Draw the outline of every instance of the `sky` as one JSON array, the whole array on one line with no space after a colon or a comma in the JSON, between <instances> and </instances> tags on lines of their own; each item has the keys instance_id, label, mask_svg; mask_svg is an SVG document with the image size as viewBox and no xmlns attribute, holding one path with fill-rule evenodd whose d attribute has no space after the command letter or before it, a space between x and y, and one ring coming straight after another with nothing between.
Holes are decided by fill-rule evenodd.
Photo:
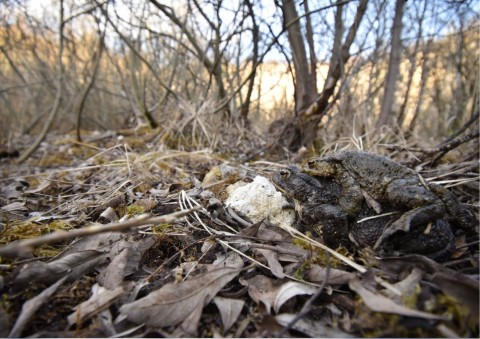
<instances>
[{"instance_id":1,"label":"sky","mask_svg":"<svg viewBox=\"0 0 480 339\"><path fill-rule=\"evenodd\" d=\"M316 49L316 55L319 60L328 60L332 43L333 43L334 8L315 14L314 31L317 33L315 37ZM452 32L458 24L455 20L456 16L444 9L449 0L427 0L429 6L434 6L433 10L438 12L435 20L424 18L423 29L426 36L433 32L439 32L446 35ZM256 3L257 19L262 34L268 36L265 41L267 45L271 40L271 34L270 30L276 34L281 31L282 20L280 11L275 5L273 0L268 0ZM50 18L46 24L52 27L56 26L57 11L55 11L57 0L25 0L29 13L35 16ZM416 31L407 29L416 25L408 25L408 20L417 20L416 15L423 7L424 1L415 0L407 2L404 15L404 27L403 36L405 43L416 38ZM387 21L383 20L385 27L378 27L378 22L374 20L376 11L372 6L377 2L371 1L363 21L372 20L374 29L383 29L387 40L391 28L389 27L393 14L394 0L387 0L386 6L389 7ZM229 0L224 2L225 9L222 13L222 22L227 23L234 19L233 11L238 7L237 3L242 0ZM115 0L115 12L123 19L128 21L132 19L132 13L123 0ZM344 18L347 30L352 20L358 1L353 1L344 11ZM480 18L480 0L469 0L470 8L466 14L469 17ZM265 61L283 61L286 59L277 45L267 55ZM360 27L359 36L367 35L365 47L373 46L374 40L371 29ZM150 18L149 23L155 30L161 30L160 25L166 25L162 29L169 29L169 24L166 20L161 23L157 18ZM331 0L321 0L319 1L310 1L311 10L330 5ZM179 1L159 1L173 7L179 12ZM138 12L144 2L143 0L135 0L130 2L136 7ZM206 5L203 10L214 18L215 14L211 6ZM286 34L279 39L282 46L288 47ZM355 43L352 47L351 53L355 53L359 50ZM251 53L247 45L242 47L247 51L245 58ZM451 6L463 1L457 0L450 0ZM299 13L303 12L303 6L298 6ZM65 17L69 17L72 13L65 12ZM76 8L75 12L81 11L83 8ZM111 36L109 41L113 42L115 38ZM73 3L78 4L83 2L75 1ZM208 31L206 24L205 29L200 31ZM44 11L49 16L43 16ZM79 24L76 29L81 29ZM205 39L211 38L206 35ZM66 6L68 10L71 6Z\"/></svg>"}]
</instances>

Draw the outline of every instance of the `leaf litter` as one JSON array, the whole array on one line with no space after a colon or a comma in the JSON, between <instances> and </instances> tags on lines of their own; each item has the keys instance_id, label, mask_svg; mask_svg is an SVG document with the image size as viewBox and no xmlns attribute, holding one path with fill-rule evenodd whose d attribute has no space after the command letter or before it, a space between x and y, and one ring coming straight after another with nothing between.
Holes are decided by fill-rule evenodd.
<instances>
[{"instance_id":1,"label":"leaf litter","mask_svg":"<svg viewBox=\"0 0 480 339\"><path fill-rule=\"evenodd\" d=\"M288 227L278 228L269 217L254 224L224 205L226 187L240 180L251 182L258 175L267 176L278 167L271 163L260 162L243 165L225 161L208 151L175 151L157 147L135 152L128 147L128 136L120 140L111 135L91 143L99 153L83 158L58 152L59 143L49 143L52 152L69 158L50 166L32 157L28 167L3 163L0 191L0 287L2 294L0 305L0 320L3 336L119 336L210 336L241 337L245 336L342 337L376 336L421 337L444 336L479 337L479 299L478 244L464 244L459 239L457 255L448 262L439 263L420 255L384 257L366 252L351 253L326 248L310 235ZM478 197L472 194L472 166L471 162L431 170L431 180L440 180L478 207ZM467 189L463 190L458 176L469 171ZM73 150L83 146L72 142Z\"/></svg>"}]
</instances>

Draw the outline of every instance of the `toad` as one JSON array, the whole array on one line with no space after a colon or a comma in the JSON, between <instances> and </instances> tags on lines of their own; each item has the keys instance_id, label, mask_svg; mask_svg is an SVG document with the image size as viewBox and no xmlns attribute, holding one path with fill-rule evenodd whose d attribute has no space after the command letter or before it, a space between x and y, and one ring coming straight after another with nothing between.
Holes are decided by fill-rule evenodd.
<instances>
[{"instance_id":1,"label":"toad","mask_svg":"<svg viewBox=\"0 0 480 339\"><path fill-rule=\"evenodd\" d=\"M291 166L275 173L272 178L273 182L288 196L293 199L300 205L299 212L300 218L307 228L311 225L315 231L320 234L326 244L331 247L336 248L341 245L347 247L354 245L358 248L373 247L377 241L382 235L386 227L398 217L397 212L374 218L376 211L363 202L358 213L355 217L349 216L340 204L343 198L341 185L330 178L317 177L315 178L299 171L296 167ZM453 242L454 236L447 221L441 219L437 219L432 222L416 228L409 232L397 232L393 237L387 237L381 248L387 251L399 251L405 253L413 253L424 254L436 260L442 260L448 257L454 249Z\"/></svg>"},{"instance_id":2,"label":"toad","mask_svg":"<svg viewBox=\"0 0 480 339\"><path fill-rule=\"evenodd\" d=\"M332 247L345 246L349 243L348 236L348 217L344 210L337 205L337 201L341 193L341 186L332 180L318 180L300 171L297 167L290 166L286 168L278 171L272 176L273 183L289 197L294 200L296 209L304 226L308 228L320 224L321 228L314 228L315 232L319 234L327 245Z\"/></svg>"},{"instance_id":3,"label":"toad","mask_svg":"<svg viewBox=\"0 0 480 339\"><path fill-rule=\"evenodd\" d=\"M468 233L474 231L476 222L474 217L461 207L455 196L449 191L441 186L433 184L428 184L413 170L385 157L364 151L341 151L324 157L310 159L303 168L303 172L321 178L330 178L339 184L341 188L341 196L338 200L338 205L351 217L357 217L363 208L365 202L379 214L384 206L388 209L400 210L402 214L385 229L375 243L374 248L378 247L387 237L398 231L410 232L411 227L422 227L445 217L456 226L462 228Z\"/></svg>"}]
</instances>

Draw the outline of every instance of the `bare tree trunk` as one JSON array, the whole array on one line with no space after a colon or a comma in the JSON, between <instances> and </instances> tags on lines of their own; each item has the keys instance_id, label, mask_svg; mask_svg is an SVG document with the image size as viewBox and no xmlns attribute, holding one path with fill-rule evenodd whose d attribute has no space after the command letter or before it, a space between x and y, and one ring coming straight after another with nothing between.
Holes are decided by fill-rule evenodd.
<instances>
[{"instance_id":1,"label":"bare tree trunk","mask_svg":"<svg viewBox=\"0 0 480 339\"><path fill-rule=\"evenodd\" d=\"M453 58L453 62L456 72L454 83L453 96L453 103L450 107L450 116L452 120L450 130L456 130L460 127L465 114L469 97L464 79L466 78L464 73L465 71L463 62L465 49L465 37L463 33L457 35L455 42L457 45L457 54ZM464 32L464 18L461 18L459 31Z\"/></svg>"},{"instance_id":2,"label":"bare tree trunk","mask_svg":"<svg viewBox=\"0 0 480 339\"><path fill-rule=\"evenodd\" d=\"M391 34L392 35L391 48L389 62L385 84L385 89L379 118L376 125L378 128L388 124L392 114L392 109L395 102L395 98L396 84L399 73L400 60L402 48L401 43L402 21L405 0L396 0L395 12Z\"/></svg>"},{"instance_id":3,"label":"bare tree trunk","mask_svg":"<svg viewBox=\"0 0 480 339\"><path fill-rule=\"evenodd\" d=\"M405 137L407 138L411 136L413 132L421 110L421 106L423 101L427 85L427 81L429 77L430 69L430 64L429 57L430 47L432 43L432 40L429 40L426 45L423 51L423 55L422 70L421 76L419 93L415 111L411 121L408 128L405 132Z\"/></svg>"},{"instance_id":4,"label":"bare tree trunk","mask_svg":"<svg viewBox=\"0 0 480 339\"><path fill-rule=\"evenodd\" d=\"M61 101L63 92L63 83L64 69L62 60L62 56L64 47L64 40L63 36L64 24L64 0L59 0L59 18L58 41L58 54L57 65L58 69L56 89L56 94L54 103L46 122L36 140L19 158L19 159L16 161L20 163L24 161L37 149L40 144L45 138L47 133L50 129L60 108Z\"/></svg>"},{"instance_id":5,"label":"bare tree trunk","mask_svg":"<svg viewBox=\"0 0 480 339\"><path fill-rule=\"evenodd\" d=\"M350 27L344 42L342 43L343 29L342 8L344 3L340 0L336 1L338 5L335 20L335 32L334 43L327 76L322 92L315 102L306 109L302 117L302 144L309 145L313 143L316 135L317 125L329 106L329 101L333 96L338 82L342 75L343 67L348 61L350 57L350 48L355 38L360 24L368 4L368 0L360 0L357 9L353 23Z\"/></svg>"},{"instance_id":6,"label":"bare tree trunk","mask_svg":"<svg viewBox=\"0 0 480 339\"><path fill-rule=\"evenodd\" d=\"M245 0L249 15L252 21L252 26L253 50L251 64L252 62L252 71L249 76L249 82L246 96L241 108L240 116L245 126L248 127L249 123L248 116L250 105L251 100L251 96L253 92L256 75L256 66L258 62L259 56L259 51L258 46L260 38L259 32L259 28L256 22L255 15L253 10L253 6L250 0Z\"/></svg>"},{"instance_id":7,"label":"bare tree trunk","mask_svg":"<svg viewBox=\"0 0 480 339\"><path fill-rule=\"evenodd\" d=\"M97 50L94 54L94 64L91 75L90 80L87 85L84 89L82 94L80 98L80 103L77 109L77 123L76 130L77 140L81 142L81 123L83 110L88 96L95 82L96 77L100 63L101 57L103 53L104 47L104 40L106 32L106 27L103 32L100 34L99 39Z\"/></svg>"},{"instance_id":8,"label":"bare tree trunk","mask_svg":"<svg viewBox=\"0 0 480 339\"><path fill-rule=\"evenodd\" d=\"M306 37L308 45L309 50L310 66L311 82L312 80L311 86L313 87L312 91L316 95L318 90L317 85L317 59L315 53L315 48L314 44L313 31L311 19L311 14L307 14L311 11L309 9L308 0L304 0L303 2L306 15Z\"/></svg>"},{"instance_id":9,"label":"bare tree trunk","mask_svg":"<svg viewBox=\"0 0 480 339\"><path fill-rule=\"evenodd\" d=\"M301 111L311 105L316 95L316 88L314 90L312 78L316 76L316 74L311 74L308 66L309 62L307 57L305 45L298 18L298 14L293 0L282 0L283 7L284 23L287 27L287 35L291 47L295 72L295 107L296 111ZM293 25L289 23L294 22Z\"/></svg>"},{"instance_id":10,"label":"bare tree trunk","mask_svg":"<svg viewBox=\"0 0 480 339\"><path fill-rule=\"evenodd\" d=\"M398 118L398 126L401 128L405 118L405 113L411 90L412 86L413 78L415 71L417 67L417 55L419 50L420 42L422 38L423 28L423 22L425 15L427 7L428 1L424 1L423 11L417 15L418 25L418 31L416 39L414 48L412 52L412 55L410 59L410 68L408 73L408 77L405 96L402 104L399 111Z\"/></svg>"}]
</instances>

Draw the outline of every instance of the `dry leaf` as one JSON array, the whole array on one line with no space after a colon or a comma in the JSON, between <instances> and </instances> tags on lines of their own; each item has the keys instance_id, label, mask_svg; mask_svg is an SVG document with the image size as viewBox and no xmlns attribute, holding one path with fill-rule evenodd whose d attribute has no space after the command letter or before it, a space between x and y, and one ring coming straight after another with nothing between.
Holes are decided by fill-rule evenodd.
<instances>
[{"instance_id":1,"label":"dry leaf","mask_svg":"<svg viewBox=\"0 0 480 339\"><path fill-rule=\"evenodd\" d=\"M262 275L257 275L247 280L240 278L239 282L243 285L248 287L248 292L250 297L258 304L263 303L265 306L268 313L271 313L271 308L275 299L276 294L278 287L278 285L282 283L278 280L274 280Z\"/></svg>"},{"instance_id":2,"label":"dry leaf","mask_svg":"<svg viewBox=\"0 0 480 339\"><path fill-rule=\"evenodd\" d=\"M18 318L14 326L10 332L9 335L10 338L15 337L20 337L22 331L29 320L42 305L49 300L51 296L55 293L58 288L66 279L66 277L64 277L35 297L29 300L23 304L21 313Z\"/></svg>"},{"instance_id":3,"label":"dry leaf","mask_svg":"<svg viewBox=\"0 0 480 339\"><path fill-rule=\"evenodd\" d=\"M130 252L128 248L125 248L119 255L115 256L108 266L100 272L100 273L97 277L97 281L101 283L102 286L108 289L114 289L122 283L125 276L125 271L128 257Z\"/></svg>"},{"instance_id":4,"label":"dry leaf","mask_svg":"<svg viewBox=\"0 0 480 339\"><path fill-rule=\"evenodd\" d=\"M104 232L106 233L95 234L97 235L86 236L73 243L68 250L64 252L61 256L63 256L81 251L90 250L95 250L110 251L113 244L117 242L126 237L126 234L121 232Z\"/></svg>"},{"instance_id":5,"label":"dry leaf","mask_svg":"<svg viewBox=\"0 0 480 339\"><path fill-rule=\"evenodd\" d=\"M191 338L198 337L198 326L201 316L203 312L203 308L204 302L197 304L197 306L190 314L177 328L172 334L171 337L182 337Z\"/></svg>"},{"instance_id":6,"label":"dry leaf","mask_svg":"<svg viewBox=\"0 0 480 339\"><path fill-rule=\"evenodd\" d=\"M385 292L387 296L401 303L402 298L409 296L414 292L417 285L422 279L423 275L423 271L415 267L406 278L393 285L397 290L401 292L401 296L387 289Z\"/></svg>"},{"instance_id":7,"label":"dry leaf","mask_svg":"<svg viewBox=\"0 0 480 339\"><path fill-rule=\"evenodd\" d=\"M25 202L15 201L17 202L13 202L0 208L1 211L10 212L20 212L18 211L24 212L28 212L28 208L25 207Z\"/></svg>"},{"instance_id":8,"label":"dry leaf","mask_svg":"<svg viewBox=\"0 0 480 339\"><path fill-rule=\"evenodd\" d=\"M66 275L71 279L77 279L101 264L106 260L106 253L93 250L88 250L67 255L61 258L48 263L37 261L30 263L24 265L14 280L14 284L18 287L24 286L34 282L41 282L50 283L57 280Z\"/></svg>"},{"instance_id":9,"label":"dry leaf","mask_svg":"<svg viewBox=\"0 0 480 339\"><path fill-rule=\"evenodd\" d=\"M144 253L154 245L157 239L155 235L144 235L141 239L131 240L126 237L117 242L113 244L112 248L110 252L110 259L114 258L125 249L129 250L128 256L124 273L124 277L128 276L138 270L139 264L141 260Z\"/></svg>"},{"instance_id":10,"label":"dry leaf","mask_svg":"<svg viewBox=\"0 0 480 339\"><path fill-rule=\"evenodd\" d=\"M355 273L345 271L333 268L330 268L327 283L333 285L340 285L348 283L352 279L356 277ZM306 272L306 276L305 277L308 281L318 283L322 283L326 277L326 273L327 269L316 264L312 264Z\"/></svg>"},{"instance_id":11,"label":"dry leaf","mask_svg":"<svg viewBox=\"0 0 480 339\"><path fill-rule=\"evenodd\" d=\"M90 298L76 307L76 311L68 316L68 321L70 325L77 323L78 324L82 323L86 319L100 312L104 309L110 305L117 299L125 292L123 287L118 287L113 290L108 290L98 285L94 285L92 288L92 294Z\"/></svg>"},{"instance_id":12,"label":"dry leaf","mask_svg":"<svg viewBox=\"0 0 480 339\"><path fill-rule=\"evenodd\" d=\"M251 298L258 304L261 302L265 305L267 312L270 313L272 306L276 312L278 312L282 305L291 298L297 295L310 294L314 294L318 288L301 283L290 281L283 283L277 280L271 279L262 275L258 275L248 280L241 279L239 280L241 284L248 287L248 292Z\"/></svg>"},{"instance_id":13,"label":"dry leaf","mask_svg":"<svg viewBox=\"0 0 480 339\"><path fill-rule=\"evenodd\" d=\"M106 220L110 222L115 222L119 220L118 216L115 211L112 207L109 207L103 211L100 215L99 218L103 218Z\"/></svg>"},{"instance_id":14,"label":"dry leaf","mask_svg":"<svg viewBox=\"0 0 480 339\"><path fill-rule=\"evenodd\" d=\"M310 295L315 294L319 287L314 287L309 285L298 282L292 281L288 281L280 286L277 292L273 305L275 312L279 313L278 312L283 304L294 296L307 294Z\"/></svg>"},{"instance_id":15,"label":"dry leaf","mask_svg":"<svg viewBox=\"0 0 480 339\"><path fill-rule=\"evenodd\" d=\"M458 299L459 303L468 307L472 315L478 319L479 307L479 285L478 281L472 279L461 273L452 270L426 257L418 255L409 255L401 257L384 258L379 261L381 268L390 272L397 273L413 269L418 268L428 273L424 279L431 281L439 287L444 294L453 296Z\"/></svg>"},{"instance_id":16,"label":"dry leaf","mask_svg":"<svg viewBox=\"0 0 480 339\"><path fill-rule=\"evenodd\" d=\"M353 336L339 329L328 326L325 320L321 319L319 320L306 317L298 320L292 327L294 329L301 332L306 334L311 337L316 338L349 338ZM296 316L296 314L288 314L284 313L276 316L275 318L280 325L287 326Z\"/></svg>"},{"instance_id":17,"label":"dry leaf","mask_svg":"<svg viewBox=\"0 0 480 339\"><path fill-rule=\"evenodd\" d=\"M462 305L466 305L470 309L470 314L478 326L479 308L479 282L471 279L457 272L453 275L446 272L438 272L433 275L431 281L435 284L447 295L455 297Z\"/></svg>"},{"instance_id":18,"label":"dry leaf","mask_svg":"<svg viewBox=\"0 0 480 339\"><path fill-rule=\"evenodd\" d=\"M379 312L396 314L405 316L416 317L427 319L431 319L435 320L444 319L443 317L433 314L421 311L410 309L402 305L396 303L392 300L380 294L371 291L362 286L360 280L356 279L352 279L349 283L349 287L360 295L363 301L372 311Z\"/></svg>"},{"instance_id":19,"label":"dry leaf","mask_svg":"<svg viewBox=\"0 0 480 339\"><path fill-rule=\"evenodd\" d=\"M177 284L170 283L142 298L132 303L123 305L120 309L120 313L124 315L131 321L138 324L145 323L149 326L154 327L159 327L172 326L182 322L198 307L202 307L206 304L229 282L238 275L241 270L240 268L234 268L226 267L216 269L197 276L186 281Z\"/></svg>"},{"instance_id":20,"label":"dry leaf","mask_svg":"<svg viewBox=\"0 0 480 339\"><path fill-rule=\"evenodd\" d=\"M243 300L227 298L219 297L215 297L213 300L218 309L219 309L222 320L223 325L224 333L228 331L232 325L236 322L243 308L245 301Z\"/></svg>"},{"instance_id":21,"label":"dry leaf","mask_svg":"<svg viewBox=\"0 0 480 339\"><path fill-rule=\"evenodd\" d=\"M283 269L283 268L278 260L278 254L275 252L271 250L263 249L258 249L254 252L259 252L265 257L267 261L271 271L274 276L282 280L285 276Z\"/></svg>"}]
</instances>

